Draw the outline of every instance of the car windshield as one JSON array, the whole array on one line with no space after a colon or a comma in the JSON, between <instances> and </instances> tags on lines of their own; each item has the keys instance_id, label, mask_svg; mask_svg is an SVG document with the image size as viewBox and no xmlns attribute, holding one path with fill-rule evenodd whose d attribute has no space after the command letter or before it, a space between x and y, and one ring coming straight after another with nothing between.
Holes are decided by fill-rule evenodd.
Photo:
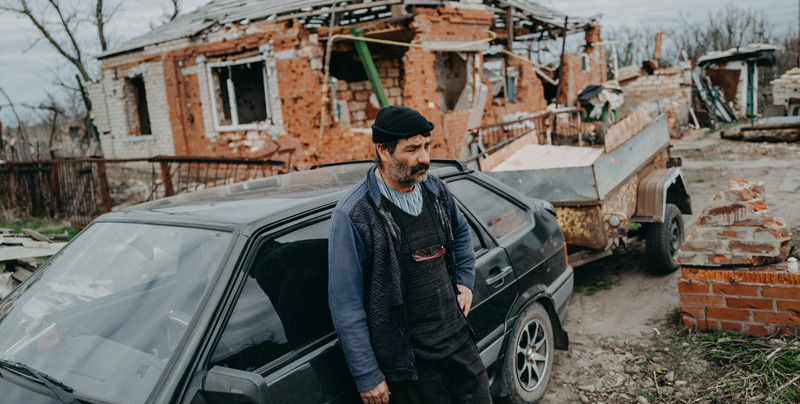
<instances>
[{"instance_id":1,"label":"car windshield","mask_svg":"<svg viewBox=\"0 0 800 404\"><path fill-rule=\"evenodd\" d=\"M232 239L232 233L214 230L142 224L95 223L83 232L58 255L36 270L30 279L0 303L0 358L25 364L59 380L81 394L113 402L142 403L147 399L179 342Z\"/></svg>"}]
</instances>

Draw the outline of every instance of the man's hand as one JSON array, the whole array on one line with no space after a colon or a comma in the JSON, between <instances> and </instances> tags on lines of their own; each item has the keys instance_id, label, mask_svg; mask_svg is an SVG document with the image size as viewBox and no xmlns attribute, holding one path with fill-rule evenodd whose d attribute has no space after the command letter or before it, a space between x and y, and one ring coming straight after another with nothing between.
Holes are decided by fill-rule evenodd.
<instances>
[{"instance_id":1,"label":"man's hand","mask_svg":"<svg viewBox=\"0 0 800 404\"><path fill-rule=\"evenodd\" d=\"M360 392L361 399L364 404L389 404L389 397L390 393L386 381L382 381L382 382L368 391Z\"/></svg>"},{"instance_id":2,"label":"man's hand","mask_svg":"<svg viewBox=\"0 0 800 404\"><path fill-rule=\"evenodd\" d=\"M457 298L458 303L464 315L467 316L469 312L473 298L472 290L465 286L459 284L457 287L459 294Z\"/></svg>"}]
</instances>

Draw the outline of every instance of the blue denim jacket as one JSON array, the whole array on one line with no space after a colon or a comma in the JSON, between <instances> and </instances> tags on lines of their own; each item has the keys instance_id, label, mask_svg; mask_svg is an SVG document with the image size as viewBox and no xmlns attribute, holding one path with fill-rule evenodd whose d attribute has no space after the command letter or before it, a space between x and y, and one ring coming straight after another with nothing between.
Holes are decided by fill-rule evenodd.
<instances>
[{"instance_id":1,"label":"blue denim jacket","mask_svg":"<svg viewBox=\"0 0 800 404\"><path fill-rule=\"evenodd\" d=\"M401 268L399 256L400 232L388 208L382 201L373 165L365 178L348 191L338 203L333 213L329 234L329 303L332 319L350 370L359 392L369 390L383 381L415 380L417 376L413 354L406 329ZM443 181L430 174L423 184L436 198L435 208L447 233L448 269L454 288L458 284L473 289L475 259L468 224Z\"/></svg>"}]
</instances>

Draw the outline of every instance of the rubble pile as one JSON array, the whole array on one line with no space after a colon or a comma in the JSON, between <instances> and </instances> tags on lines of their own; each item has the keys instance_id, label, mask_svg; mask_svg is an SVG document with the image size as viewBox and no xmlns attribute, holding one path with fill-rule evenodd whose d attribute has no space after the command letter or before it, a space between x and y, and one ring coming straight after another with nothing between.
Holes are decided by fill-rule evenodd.
<instances>
[{"instance_id":1,"label":"rubble pile","mask_svg":"<svg viewBox=\"0 0 800 404\"><path fill-rule=\"evenodd\" d=\"M0 300L8 294L20 283L29 277L37 266L33 258L53 255L65 245L68 237L66 232L62 234L53 234L45 235L29 229L23 229L21 233L16 233L9 229L0 229L0 272Z\"/></svg>"},{"instance_id":2,"label":"rubble pile","mask_svg":"<svg viewBox=\"0 0 800 404\"><path fill-rule=\"evenodd\" d=\"M657 338L657 342L636 341L632 340L616 344L612 343L593 349L578 342L571 342L570 351L556 353L557 366L565 362L572 362L576 364L573 371L566 373L560 373L549 382L569 389L571 397L576 397L583 403L644 403L651 402L644 396L655 398L654 402L665 398L679 402L696 397L706 382L697 377L704 374L708 365L704 359L697 360L697 353L685 342L680 343L670 338ZM556 397L545 395L544 402L555 402Z\"/></svg>"},{"instance_id":3,"label":"rubble pile","mask_svg":"<svg viewBox=\"0 0 800 404\"><path fill-rule=\"evenodd\" d=\"M773 102L776 105L783 105L788 106L791 99L800 98L800 68L794 68L784 73L780 78L772 80Z\"/></svg>"},{"instance_id":4,"label":"rubble pile","mask_svg":"<svg viewBox=\"0 0 800 404\"><path fill-rule=\"evenodd\" d=\"M788 228L784 222L770 213L765 202L765 190L762 182L751 183L744 179L733 179L730 184L729 188L716 195L698 218L696 230L691 234L681 248L678 258L680 263L685 266L713 267L743 265L761 265L784 261L788 256L791 235Z\"/></svg>"}]
</instances>

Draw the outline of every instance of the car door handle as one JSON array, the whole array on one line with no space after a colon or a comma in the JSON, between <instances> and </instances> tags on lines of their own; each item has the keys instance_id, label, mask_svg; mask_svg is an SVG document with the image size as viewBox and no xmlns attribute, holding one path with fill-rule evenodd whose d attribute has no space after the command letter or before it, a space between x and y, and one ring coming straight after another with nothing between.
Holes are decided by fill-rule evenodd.
<instances>
[{"instance_id":1,"label":"car door handle","mask_svg":"<svg viewBox=\"0 0 800 404\"><path fill-rule=\"evenodd\" d=\"M502 269L497 273L487 278L485 282L487 286L501 287L504 282L504 278L514 270L511 266L507 266ZM495 268L489 272L490 274L499 270Z\"/></svg>"}]
</instances>

